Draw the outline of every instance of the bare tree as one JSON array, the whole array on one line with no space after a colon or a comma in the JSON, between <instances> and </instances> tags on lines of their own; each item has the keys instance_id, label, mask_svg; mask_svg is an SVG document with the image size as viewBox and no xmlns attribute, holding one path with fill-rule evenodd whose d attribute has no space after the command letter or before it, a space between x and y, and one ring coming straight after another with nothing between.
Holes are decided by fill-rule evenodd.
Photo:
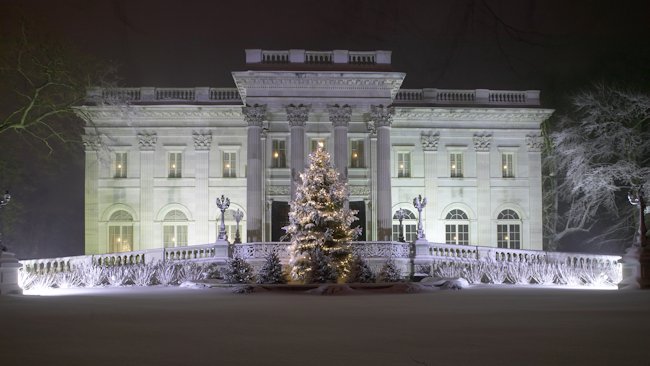
<instances>
[{"instance_id":1,"label":"bare tree","mask_svg":"<svg viewBox=\"0 0 650 366\"><path fill-rule=\"evenodd\" d=\"M553 240L556 244L574 233L583 233L589 236L588 243L622 247L631 245L636 230L633 207L626 201L629 189L640 184L650 187L650 95L598 85L591 89L575 95L572 100L574 112L560 118L555 132L550 134L552 148L546 158L546 166L554 177L554 182L546 186L557 189L546 197L550 205L555 207L557 215L546 222L553 230Z\"/></svg>"}]
</instances>

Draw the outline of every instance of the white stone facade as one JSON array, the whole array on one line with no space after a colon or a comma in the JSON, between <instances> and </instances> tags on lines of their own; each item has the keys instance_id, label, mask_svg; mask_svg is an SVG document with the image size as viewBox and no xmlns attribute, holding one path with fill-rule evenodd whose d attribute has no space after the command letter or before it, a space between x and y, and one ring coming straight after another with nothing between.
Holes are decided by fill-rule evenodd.
<instances>
[{"instance_id":1,"label":"white stone facade","mask_svg":"<svg viewBox=\"0 0 650 366\"><path fill-rule=\"evenodd\" d=\"M85 235L86 254L93 254L212 243L217 239L220 214L214 200L223 194L231 200L230 210L240 209L245 214L240 226L242 242L277 241L292 192L292 182L308 162L307 156L316 142L322 142L332 154L335 165L349 180L351 208L360 210L365 241L397 239L393 215L398 208L409 209L411 216L405 219L406 240L411 240L417 212L411 202L419 193L429 200L422 214L426 238L432 242L534 249L542 249L541 139L539 126L553 111L539 107L539 91L442 90L437 89L399 90L405 74L391 71L389 51L357 52L340 50L328 52L246 50L248 71L232 73L237 88L127 88L89 91L88 103L77 110L88 122L85 139L86 152ZM231 215L226 215L231 243L236 227Z\"/></svg>"}]
</instances>

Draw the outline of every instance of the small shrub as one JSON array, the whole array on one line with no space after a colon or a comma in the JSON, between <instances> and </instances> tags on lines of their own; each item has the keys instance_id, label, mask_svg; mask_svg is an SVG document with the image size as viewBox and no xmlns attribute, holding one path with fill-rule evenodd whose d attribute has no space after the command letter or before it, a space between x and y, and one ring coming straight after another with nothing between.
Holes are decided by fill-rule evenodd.
<instances>
[{"instance_id":1,"label":"small shrub","mask_svg":"<svg viewBox=\"0 0 650 366\"><path fill-rule=\"evenodd\" d=\"M156 265L156 278L158 282L162 285L167 286L174 285L178 284L178 272L180 266L172 261L166 261L162 262L158 262Z\"/></svg>"},{"instance_id":2,"label":"small shrub","mask_svg":"<svg viewBox=\"0 0 650 366\"><path fill-rule=\"evenodd\" d=\"M82 283L81 276L80 278L79 272L72 270L74 271L69 271L58 273L56 277L56 283L58 288L64 289L81 287Z\"/></svg>"},{"instance_id":3,"label":"small shrub","mask_svg":"<svg viewBox=\"0 0 650 366\"><path fill-rule=\"evenodd\" d=\"M179 267L177 276L180 283L191 281L197 281L203 279L203 267L194 262L183 262Z\"/></svg>"},{"instance_id":4,"label":"small shrub","mask_svg":"<svg viewBox=\"0 0 650 366\"><path fill-rule=\"evenodd\" d=\"M132 276L131 272L130 267L124 266L114 266L110 267L105 268L106 279L109 285L114 286L123 286L132 283Z\"/></svg>"},{"instance_id":5,"label":"small shrub","mask_svg":"<svg viewBox=\"0 0 650 366\"><path fill-rule=\"evenodd\" d=\"M235 284L242 283L250 283L254 280L253 270L251 266L246 261L238 257L236 257L230 260L229 260L226 268L224 272L224 278L227 283L231 283Z\"/></svg>"},{"instance_id":6,"label":"small shrub","mask_svg":"<svg viewBox=\"0 0 650 366\"><path fill-rule=\"evenodd\" d=\"M375 281L375 277L372 271L364 259L358 255L354 255L351 263L349 271L346 278L346 283L372 283Z\"/></svg>"},{"instance_id":7,"label":"small shrub","mask_svg":"<svg viewBox=\"0 0 650 366\"><path fill-rule=\"evenodd\" d=\"M82 284L86 287L95 287L103 285L105 280L105 270L103 267L93 264L84 263L76 266L74 270L78 272L80 276Z\"/></svg>"},{"instance_id":8,"label":"small shrub","mask_svg":"<svg viewBox=\"0 0 650 366\"><path fill-rule=\"evenodd\" d=\"M542 262L537 262L532 264L531 269L532 273L532 279L538 284L545 285L549 285L554 283L556 276L556 270L554 266L550 263Z\"/></svg>"},{"instance_id":9,"label":"small shrub","mask_svg":"<svg viewBox=\"0 0 650 366\"><path fill-rule=\"evenodd\" d=\"M282 265L278 256L275 252L271 252L270 254L266 256L265 262L258 274L256 282L262 284L285 284L287 281L286 277L283 271Z\"/></svg>"},{"instance_id":10,"label":"small shrub","mask_svg":"<svg viewBox=\"0 0 650 366\"><path fill-rule=\"evenodd\" d=\"M563 285L576 286L582 284L581 275L581 269L565 264L558 264L555 266L557 278L559 283Z\"/></svg>"},{"instance_id":11,"label":"small shrub","mask_svg":"<svg viewBox=\"0 0 650 366\"><path fill-rule=\"evenodd\" d=\"M155 265L151 264L140 264L132 266L132 275L133 281L136 286L149 286L154 284L156 271Z\"/></svg>"},{"instance_id":12,"label":"small shrub","mask_svg":"<svg viewBox=\"0 0 650 366\"><path fill-rule=\"evenodd\" d=\"M398 282L402 280L401 271L397 267L395 263L392 259L389 259L382 267L378 275L378 282Z\"/></svg>"},{"instance_id":13,"label":"small shrub","mask_svg":"<svg viewBox=\"0 0 650 366\"><path fill-rule=\"evenodd\" d=\"M507 273L506 277L508 281L514 284L530 284L532 273L531 268L529 264L525 262L520 262L516 263L512 263L505 268Z\"/></svg>"},{"instance_id":14,"label":"small shrub","mask_svg":"<svg viewBox=\"0 0 650 366\"><path fill-rule=\"evenodd\" d=\"M304 283L336 283L337 281L338 274L330 258L319 249L315 249L310 253L310 257L307 262L310 267L305 272Z\"/></svg>"},{"instance_id":15,"label":"small shrub","mask_svg":"<svg viewBox=\"0 0 650 366\"><path fill-rule=\"evenodd\" d=\"M494 284L500 284L505 282L507 276L508 268L507 264L502 262L494 261L486 262L486 270L485 275L489 283Z\"/></svg>"},{"instance_id":16,"label":"small shrub","mask_svg":"<svg viewBox=\"0 0 650 366\"><path fill-rule=\"evenodd\" d=\"M470 284L476 284L481 283L486 271L487 263L483 261L473 261L466 264L463 274L461 277L466 279Z\"/></svg>"},{"instance_id":17,"label":"small shrub","mask_svg":"<svg viewBox=\"0 0 650 366\"><path fill-rule=\"evenodd\" d=\"M455 262L449 262L447 263L443 262L438 264L434 271L434 276L441 278L458 278L462 276L464 268L463 264Z\"/></svg>"}]
</instances>

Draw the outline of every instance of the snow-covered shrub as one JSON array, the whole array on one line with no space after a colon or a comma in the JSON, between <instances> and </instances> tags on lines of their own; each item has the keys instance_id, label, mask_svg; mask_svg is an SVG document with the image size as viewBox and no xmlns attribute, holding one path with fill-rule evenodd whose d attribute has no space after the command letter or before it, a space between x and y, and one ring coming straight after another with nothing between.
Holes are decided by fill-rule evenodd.
<instances>
[{"instance_id":1,"label":"snow-covered shrub","mask_svg":"<svg viewBox=\"0 0 650 366\"><path fill-rule=\"evenodd\" d=\"M156 267L152 264L138 264L131 267L132 278L133 282L136 286L149 286L154 283L156 271Z\"/></svg>"},{"instance_id":2,"label":"snow-covered shrub","mask_svg":"<svg viewBox=\"0 0 650 366\"><path fill-rule=\"evenodd\" d=\"M159 283L165 286L174 285L178 283L178 277L179 265L171 261L165 261L163 262L158 262L156 265L156 278Z\"/></svg>"},{"instance_id":3,"label":"snow-covered shrub","mask_svg":"<svg viewBox=\"0 0 650 366\"><path fill-rule=\"evenodd\" d=\"M483 261L473 261L466 264L463 273L461 277L466 279L470 284L474 284L481 283L487 269L487 263Z\"/></svg>"},{"instance_id":4,"label":"snow-covered shrub","mask_svg":"<svg viewBox=\"0 0 650 366\"><path fill-rule=\"evenodd\" d=\"M346 283L371 283L375 281L375 277L372 271L364 259L358 255L354 255L346 278Z\"/></svg>"},{"instance_id":5,"label":"snow-covered shrub","mask_svg":"<svg viewBox=\"0 0 650 366\"><path fill-rule=\"evenodd\" d=\"M224 271L224 278L227 283L250 283L254 280L253 270L251 266L246 261L238 257L236 257L228 261L226 269Z\"/></svg>"},{"instance_id":6,"label":"snow-covered shrub","mask_svg":"<svg viewBox=\"0 0 650 366\"><path fill-rule=\"evenodd\" d=\"M109 285L114 286L123 286L132 283L132 275L130 267L124 266L111 266L105 268L106 279Z\"/></svg>"},{"instance_id":7,"label":"snow-covered shrub","mask_svg":"<svg viewBox=\"0 0 650 366\"><path fill-rule=\"evenodd\" d=\"M417 264L415 270L416 274L424 274L429 275L429 276L433 274L433 270L431 265L427 265Z\"/></svg>"},{"instance_id":8,"label":"snow-covered shrub","mask_svg":"<svg viewBox=\"0 0 650 366\"><path fill-rule=\"evenodd\" d=\"M520 262L516 263L511 263L507 268L507 275L506 277L508 281L514 284L530 284L532 276L532 272L530 264L525 262Z\"/></svg>"},{"instance_id":9,"label":"snow-covered shrub","mask_svg":"<svg viewBox=\"0 0 650 366\"><path fill-rule=\"evenodd\" d=\"M317 248L308 253L308 262L306 262L310 266L305 268L303 279L304 283L336 283L338 276L336 266L332 263L332 259L321 250Z\"/></svg>"},{"instance_id":10,"label":"snow-covered shrub","mask_svg":"<svg viewBox=\"0 0 650 366\"><path fill-rule=\"evenodd\" d=\"M559 284L573 286L582 285L581 274L581 269L565 264L558 264L555 266L558 282Z\"/></svg>"},{"instance_id":11,"label":"snow-covered shrub","mask_svg":"<svg viewBox=\"0 0 650 366\"><path fill-rule=\"evenodd\" d=\"M31 283L28 289L33 290L39 291L51 288L56 284L56 278L54 273L44 273L37 275Z\"/></svg>"},{"instance_id":12,"label":"snow-covered shrub","mask_svg":"<svg viewBox=\"0 0 650 366\"><path fill-rule=\"evenodd\" d=\"M605 267L597 265L587 265L582 267L581 272L581 277L585 284L595 286L601 286L605 285L608 281L608 276Z\"/></svg>"},{"instance_id":13,"label":"snow-covered shrub","mask_svg":"<svg viewBox=\"0 0 650 366\"><path fill-rule=\"evenodd\" d=\"M438 263L434 270L434 276L441 278L458 278L462 276L464 268L464 264L459 262L442 262Z\"/></svg>"},{"instance_id":14,"label":"snow-covered shrub","mask_svg":"<svg viewBox=\"0 0 650 366\"><path fill-rule=\"evenodd\" d=\"M177 276L180 283L191 281L197 281L203 279L203 267L194 262L185 261L181 264L179 268Z\"/></svg>"},{"instance_id":15,"label":"snow-covered shrub","mask_svg":"<svg viewBox=\"0 0 650 366\"><path fill-rule=\"evenodd\" d=\"M377 282L398 282L402 280L401 272L392 259L388 259L382 267L377 277Z\"/></svg>"},{"instance_id":16,"label":"snow-covered shrub","mask_svg":"<svg viewBox=\"0 0 650 366\"><path fill-rule=\"evenodd\" d=\"M64 289L81 287L82 283L82 280L79 272L75 270L71 270L73 271L68 271L57 273L56 278L56 284L58 288L62 288Z\"/></svg>"},{"instance_id":17,"label":"snow-covered shrub","mask_svg":"<svg viewBox=\"0 0 650 366\"><path fill-rule=\"evenodd\" d=\"M261 269L258 274L256 282L262 284L285 284L287 281L286 277L283 271L282 265L278 256L275 252L272 252L266 256L265 261Z\"/></svg>"},{"instance_id":18,"label":"snow-covered shrub","mask_svg":"<svg viewBox=\"0 0 650 366\"><path fill-rule=\"evenodd\" d=\"M494 284L500 284L505 282L508 272L508 267L507 263L495 261L486 262L486 270L485 275L489 283Z\"/></svg>"},{"instance_id":19,"label":"snow-covered shrub","mask_svg":"<svg viewBox=\"0 0 650 366\"><path fill-rule=\"evenodd\" d=\"M622 281L622 274L621 265L611 264L609 265L608 265L605 271L607 275L609 283L616 285Z\"/></svg>"},{"instance_id":20,"label":"snow-covered shrub","mask_svg":"<svg viewBox=\"0 0 650 366\"><path fill-rule=\"evenodd\" d=\"M531 264L532 278L537 284L545 285L549 285L554 283L556 276L556 270L554 265L550 263L544 262L536 262Z\"/></svg>"},{"instance_id":21,"label":"snow-covered shrub","mask_svg":"<svg viewBox=\"0 0 650 366\"><path fill-rule=\"evenodd\" d=\"M18 284L22 289L27 290L31 287L33 282L36 280L37 276L38 275L33 272L28 272L22 268L18 270Z\"/></svg>"},{"instance_id":22,"label":"snow-covered shrub","mask_svg":"<svg viewBox=\"0 0 650 366\"><path fill-rule=\"evenodd\" d=\"M103 285L105 280L105 270L103 267L93 264L82 263L75 267L74 271L78 271L83 285L86 287L95 287Z\"/></svg>"},{"instance_id":23,"label":"snow-covered shrub","mask_svg":"<svg viewBox=\"0 0 650 366\"><path fill-rule=\"evenodd\" d=\"M222 270L220 266L216 263L210 263L208 264L203 266L203 278L206 279L219 279L223 277L222 274Z\"/></svg>"}]
</instances>

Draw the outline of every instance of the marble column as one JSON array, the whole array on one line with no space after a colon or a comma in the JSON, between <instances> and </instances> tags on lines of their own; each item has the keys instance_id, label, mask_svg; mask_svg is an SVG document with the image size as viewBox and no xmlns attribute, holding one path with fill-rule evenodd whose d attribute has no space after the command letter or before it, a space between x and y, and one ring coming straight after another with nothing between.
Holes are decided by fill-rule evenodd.
<instances>
[{"instance_id":1,"label":"marble column","mask_svg":"<svg viewBox=\"0 0 650 366\"><path fill-rule=\"evenodd\" d=\"M247 135L247 191L246 214L247 220L246 242L257 242L262 241L262 222L263 208L262 201L263 197L262 186L262 169L264 168L261 151L261 142L262 124L266 117L266 105L242 106L242 110L245 119L248 124Z\"/></svg>"},{"instance_id":2,"label":"marble column","mask_svg":"<svg viewBox=\"0 0 650 366\"><path fill-rule=\"evenodd\" d=\"M477 189L477 212L478 234L475 242L470 244L474 245L486 246L494 242L491 236L491 200L490 177L490 149L492 138L491 134L487 133L480 133L473 136L474 149L476 153L476 167Z\"/></svg>"},{"instance_id":3,"label":"marble column","mask_svg":"<svg viewBox=\"0 0 650 366\"><path fill-rule=\"evenodd\" d=\"M440 136L438 132L429 131L431 132L421 134L421 143L424 154L424 171L425 197L427 197L429 202L425 208L426 230L426 235L430 241L436 241L432 238L441 237L441 235L437 235L434 231L437 226L436 223L435 212L438 212L438 206L439 202L437 195L438 191L437 180L437 153Z\"/></svg>"},{"instance_id":4,"label":"marble column","mask_svg":"<svg viewBox=\"0 0 650 366\"><path fill-rule=\"evenodd\" d=\"M308 119L310 109L309 105L301 105L295 106L294 104L286 106L287 119L290 127L290 144L291 158L290 162L291 166L291 199L295 198L296 189L296 185L298 181L300 173L304 170L305 164L305 124Z\"/></svg>"},{"instance_id":5,"label":"marble column","mask_svg":"<svg viewBox=\"0 0 650 366\"><path fill-rule=\"evenodd\" d=\"M85 150L85 197L84 201L85 209L85 254L96 254L105 253L106 249L100 249L99 227L98 223L100 219L98 195L99 169L99 159L98 152L101 146L101 140L99 135L86 135L82 137Z\"/></svg>"},{"instance_id":6,"label":"marble column","mask_svg":"<svg viewBox=\"0 0 650 366\"><path fill-rule=\"evenodd\" d=\"M333 126L334 136L334 147L333 151L334 155L334 164L343 179L347 181L348 149L348 131L351 118L352 108L348 105L341 106L337 105L331 105L327 108L329 116L329 119Z\"/></svg>"},{"instance_id":7,"label":"marble column","mask_svg":"<svg viewBox=\"0 0 650 366\"><path fill-rule=\"evenodd\" d=\"M392 214L391 209L392 205L391 190L391 138L390 140L392 118L394 114L394 107L377 106L371 106L370 117L374 123L377 133L377 180L376 184L377 196L377 240L382 241L390 241L392 238Z\"/></svg>"},{"instance_id":8,"label":"marble column","mask_svg":"<svg viewBox=\"0 0 650 366\"><path fill-rule=\"evenodd\" d=\"M530 135L525 137L528 149L529 195L529 239L528 243L522 241L522 249L534 249L539 250L543 248L543 209L542 204L543 200L542 183L542 178L541 174L542 170L541 151L543 147L543 140L541 136L537 135Z\"/></svg>"},{"instance_id":9,"label":"marble column","mask_svg":"<svg viewBox=\"0 0 650 366\"><path fill-rule=\"evenodd\" d=\"M212 136L210 132L200 132L194 131L193 138L195 153L195 189L196 205L194 217L195 223L195 232L193 242L188 244L198 243L203 244L209 243L209 206L212 202L205 197L209 197L208 181L209 171L209 153L212 140Z\"/></svg>"},{"instance_id":10,"label":"marble column","mask_svg":"<svg viewBox=\"0 0 650 366\"><path fill-rule=\"evenodd\" d=\"M155 163L154 159L157 142L157 137L156 133L144 132L138 133L138 139L140 151L140 241L138 246L134 245L134 250L141 250L145 249L158 248L163 246L163 242L155 242L154 235L154 191L153 187L154 169Z\"/></svg>"}]
</instances>

